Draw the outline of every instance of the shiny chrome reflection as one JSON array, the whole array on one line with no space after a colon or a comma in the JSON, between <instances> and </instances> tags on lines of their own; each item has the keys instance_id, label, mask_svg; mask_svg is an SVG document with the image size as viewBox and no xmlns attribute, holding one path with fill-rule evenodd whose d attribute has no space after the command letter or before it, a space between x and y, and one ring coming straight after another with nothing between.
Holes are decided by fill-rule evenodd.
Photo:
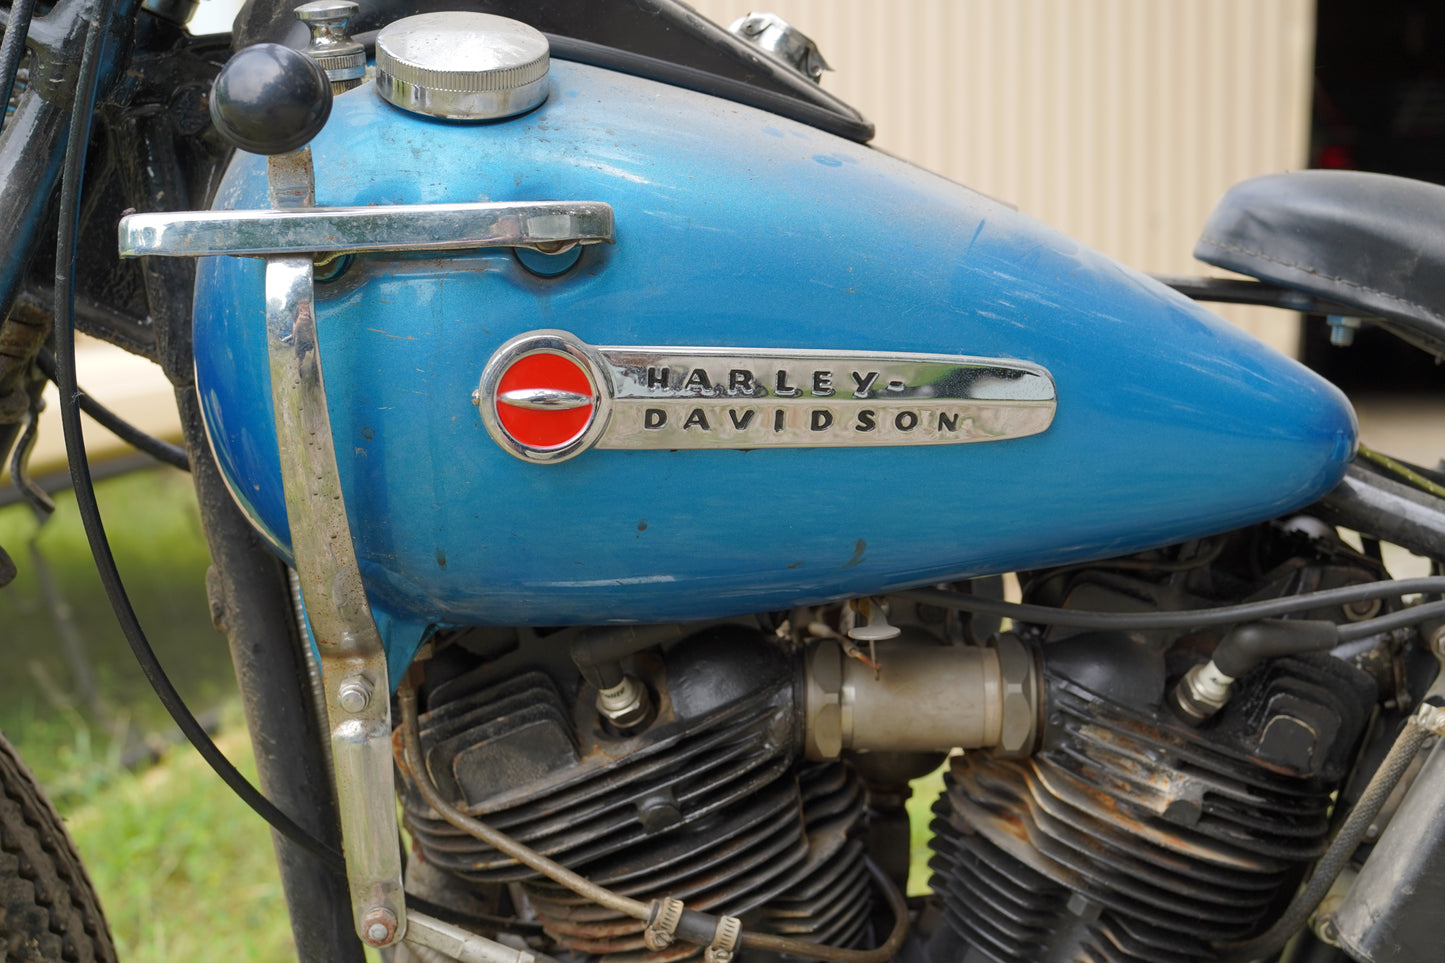
<instances>
[{"instance_id":1,"label":"shiny chrome reflection","mask_svg":"<svg viewBox=\"0 0 1445 963\"><path fill-rule=\"evenodd\" d=\"M309 257L270 258L265 279L267 339L277 438L295 571L319 655L325 692L347 875L359 932L364 932L367 913L389 913L398 933L404 932L406 917L396 836L388 670L384 647L365 594L343 496L324 387Z\"/></svg>"},{"instance_id":2,"label":"shiny chrome reflection","mask_svg":"<svg viewBox=\"0 0 1445 963\"><path fill-rule=\"evenodd\" d=\"M578 244L614 243L615 231L612 207L602 202L539 201L535 202L303 208L130 214L121 220L118 232L121 257L146 256L264 255L319 252L454 250L487 247L527 248L554 254Z\"/></svg>"},{"instance_id":3,"label":"shiny chrome reflection","mask_svg":"<svg viewBox=\"0 0 1445 963\"><path fill-rule=\"evenodd\" d=\"M591 397L570 391L542 388L519 389L502 392L498 397L504 403L523 408L539 410L564 409L573 409L583 407L592 403Z\"/></svg>"},{"instance_id":4,"label":"shiny chrome reflection","mask_svg":"<svg viewBox=\"0 0 1445 963\"><path fill-rule=\"evenodd\" d=\"M1050 373L1038 365L1018 360L914 353L691 347L590 346L564 331L539 331L513 338L490 358L474 398L492 437L507 450L529 461L560 461L591 447L607 449L744 449L774 447L863 447L959 444L1020 438L1047 430L1056 410L1056 390ZM511 366L538 352L564 354L585 365L599 389L592 398L579 395L563 404L566 391L555 385L533 384L522 390L497 391ZM563 445L540 445L508 428L505 405L536 409L596 406L588 424ZM539 423L525 422L528 432Z\"/></svg>"}]
</instances>

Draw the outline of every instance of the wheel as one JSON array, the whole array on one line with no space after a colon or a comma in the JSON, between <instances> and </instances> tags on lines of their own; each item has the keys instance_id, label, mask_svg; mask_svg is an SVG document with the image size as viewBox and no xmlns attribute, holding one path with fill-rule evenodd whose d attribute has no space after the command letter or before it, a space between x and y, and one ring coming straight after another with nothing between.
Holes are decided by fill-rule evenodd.
<instances>
[{"instance_id":1,"label":"wheel","mask_svg":"<svg viewBox=\"0 0 1445 963\"><path fill-rule=\"evenodd\" d=\"M0 960L54 963L114 963L116 956L112 940L91 883L61 821L8 741L0 735Z\"/></svg>"}]
</instances>

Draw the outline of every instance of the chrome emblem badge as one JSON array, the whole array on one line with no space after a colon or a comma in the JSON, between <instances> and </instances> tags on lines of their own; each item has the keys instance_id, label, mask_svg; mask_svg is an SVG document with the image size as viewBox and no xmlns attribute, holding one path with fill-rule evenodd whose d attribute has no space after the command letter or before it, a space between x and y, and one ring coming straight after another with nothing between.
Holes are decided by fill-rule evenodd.
<instances>
[{"instance_id":1,"label":"chrome emblem badge","mask_svg":"<svg viewBox=\"0 0 1445 963\"><path fill-rule=\"evenodd\" d=\"M473 399L492 438L508 452L530 462L562 461L589 449L729 449L935 445L996 441L1033 435L1048 429L1057 406L1053 379L1043 367L1024 361L940 354L697 347L590 346L566 332L549 330L525 333L503 344L487 363Z\"/></svg>"}]
</instances>

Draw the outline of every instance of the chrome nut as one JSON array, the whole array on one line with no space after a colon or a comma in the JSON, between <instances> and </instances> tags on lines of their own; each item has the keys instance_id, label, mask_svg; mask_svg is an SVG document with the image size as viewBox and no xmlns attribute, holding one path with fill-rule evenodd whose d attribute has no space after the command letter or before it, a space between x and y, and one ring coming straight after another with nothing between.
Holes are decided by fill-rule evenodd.
<instances>
[{"instance_id":1,"label":"chrome nut","mask_svg":"<svg viewBox=\"0 0 1445 963\"><path fill-rule=\"evenodd\" d=\"M1001 699L1001 728L997 754L1005 756L1022 756L1030 753L1036 738L1039 698L1034 656L1016 635L1006 633L998 636L996 646L999 659Z\"/></svg>"},{"instance_id":2,"label":"chrome nut","mask_svg":"<svg viewBox=\"0 0 1445 963\"><path fill-rule=\"evenodd\" d=\"M357 714L365 711L370 704L372 693L372 686L369 680L362 676L358 676L342 682L338 688L337 699L339 706L345 711L352 714Z\"/></svg>"},{"instance_id":3,"label":"chrome nut","mask_svg":"<svg viewBox=\"0 0 1445 963\"><path fill-rule=\"evenodd\" d=\"M1414 720L1422 729L1436 736L1445 735L1445 708L1435 706L1429 703L1422 703L1416 711Z\"/></svg>"}]
</instances>

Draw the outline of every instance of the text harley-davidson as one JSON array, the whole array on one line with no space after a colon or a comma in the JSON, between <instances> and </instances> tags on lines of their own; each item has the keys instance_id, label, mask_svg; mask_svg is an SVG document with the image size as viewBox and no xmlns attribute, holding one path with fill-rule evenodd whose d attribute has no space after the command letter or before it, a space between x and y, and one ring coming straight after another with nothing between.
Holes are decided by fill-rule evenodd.
<instances>
[{"instance_id":1,"label":"text harley-davidson","mask_svg":"<svg viewBox=\"0 0 1445 963\"><path fill-rule=\"evenodd\" d=\"M213 559L212 606L233 650L266 795L223 773L272 825L301 959L354 962L365 944L417 963L817 959L839 963L1436 959L1436 895L1445 884L1445 757L1420 750L1444 729L1445 577L1391 580L1379 542L1445 561L1445 477L1359 446L1352 407L1333 386L1197 305L1237 299L1371 323L1445 356L1445 188L1367 174L1307 172L1246 181L1220 201L1196 253L1253 280L1144 277L986 198L867 147L872 127L814 84L822 60L808 39L772 16L749 16L725 31L671 0L488 1L445 11L425 0L248 2L231 38L188 38L169 2L60 0L42 16L13 3L0 61L7 72L34 18L29 74L0 142L0 211L17 230L0 272L0 434L21 483L51 328L81 511L96 521L79 432L72 340L76 326L156 359L176 384L186 451L131 433L137 445L193 470ZM79 864L59 844L44 847L73 899L0 909L0 946L32 938L39 959L110 959L115 954ZM948 772L931 827L931 896L906 899L909 781L944 765ZM205 754L219 756L163 678L93 523L97 558L128 636L165 702ZM45 805L6 751L5 790ZM8 826L0 829L60 840L59 820ZM1002 600L1005 573L1016 573L1021 603ZM879 225L899 225L909 244L885 244ZM43 201L59 188L55 237Z\"/></svg>"}]
</instances>

